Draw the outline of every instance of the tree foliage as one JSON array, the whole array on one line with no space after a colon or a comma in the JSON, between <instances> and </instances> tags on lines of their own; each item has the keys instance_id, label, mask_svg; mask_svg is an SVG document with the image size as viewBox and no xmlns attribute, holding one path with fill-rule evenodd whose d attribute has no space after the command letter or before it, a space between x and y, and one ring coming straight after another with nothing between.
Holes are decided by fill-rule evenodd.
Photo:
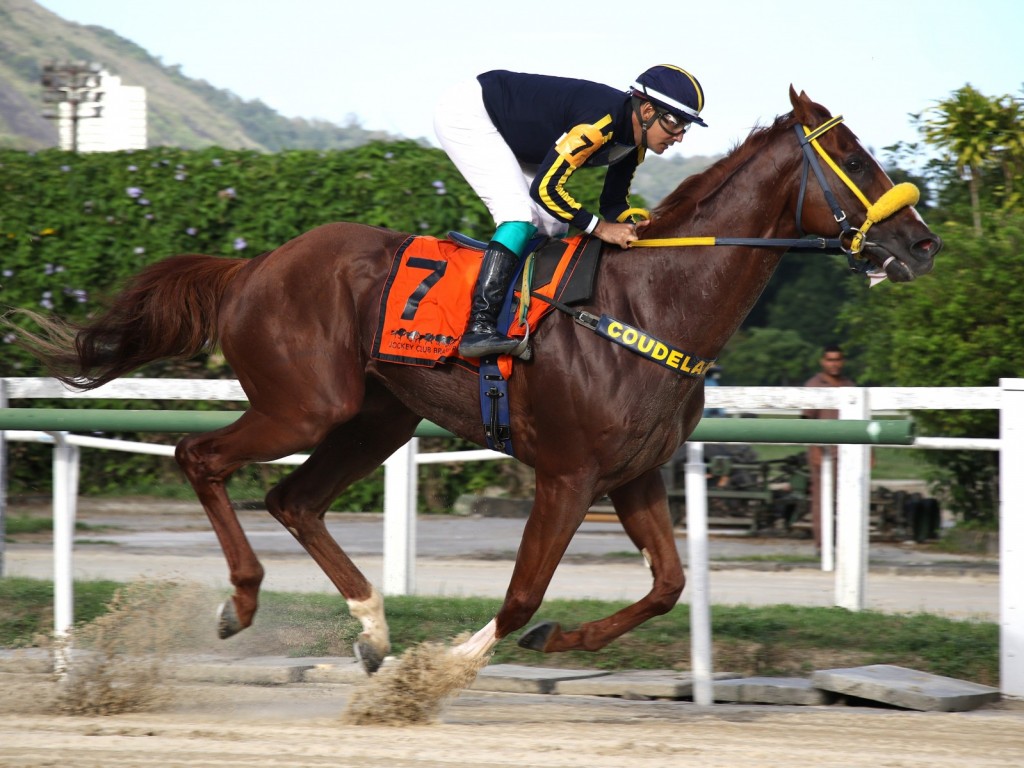
<instances>
[{"instance_id":1,"label":"tree foliage","mask_svg":"<svg viewBox=\"0 0 1024 768\"><path fill-rule=\"evenodd\" d=\"M1021 376L1024 364L1024 285L1020 280L1020 261L1024 246L1024 206L1019 195L1024 127L1021 99L1012 96L986 97L968 85L934 107L919 123L925 146L896 147L905 159L919 158L928 148L940 150L925 165L926 184L934 191L937 206L927 217L944 242L933 274L908 286L879 286L863 301L845 304L841 320L854 355L864 367L867 378L877 383L907 386L995 386L1000 378ZM998 505L998 456L987 452L945 451L925 453L934 468L934 479L952 507L965 520L994 523ZM945 436L997 437L997 411L947 411L916 414L924 433Z\"/></svg>"}]
</instances>

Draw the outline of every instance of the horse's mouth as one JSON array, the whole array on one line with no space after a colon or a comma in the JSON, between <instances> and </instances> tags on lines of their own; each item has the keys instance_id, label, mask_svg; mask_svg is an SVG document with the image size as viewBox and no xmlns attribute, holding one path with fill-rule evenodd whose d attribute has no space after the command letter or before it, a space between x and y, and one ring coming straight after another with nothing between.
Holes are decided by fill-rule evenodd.
<instances>
[{"instance_id":1,"label":"horse's mouth","mask_svg":"<svg viewBox=\"0 0 1024 768\"><path fill-rule=\"evenodd\" d=\"M935 236L919 241L902 253L895 253L882 244L875 242L869 243L865 249L865 253L875 265L874 273L882 273L895 283L910 282L931 272L934 266L934 257L941 248L941 240Z\"/></svg>"}]
</instances>

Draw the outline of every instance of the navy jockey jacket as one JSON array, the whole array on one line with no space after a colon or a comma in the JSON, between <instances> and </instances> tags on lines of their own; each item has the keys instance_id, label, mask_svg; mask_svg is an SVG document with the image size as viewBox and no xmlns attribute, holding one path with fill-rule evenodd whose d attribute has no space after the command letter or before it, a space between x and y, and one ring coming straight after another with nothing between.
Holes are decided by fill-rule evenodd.
<instances>
[{"instance_id":1,"label":"navy jockey jacket","mask_svg":"<svg viewBox=\"0 0 1024 768\"><path fill-rule=\"evenodd\" d=\"M600 200L600 216L613 221L629 207L627 199L634 172L645 152L634 143L631 100L628 92L585 80L495 70L479 75L485 108L498 131L521 163L538 167L531 188L531 196L556 218L590 233L600 220L570 196L564 186L574 171L583 166L609 166Z\"/></svg>"}]
</instances>

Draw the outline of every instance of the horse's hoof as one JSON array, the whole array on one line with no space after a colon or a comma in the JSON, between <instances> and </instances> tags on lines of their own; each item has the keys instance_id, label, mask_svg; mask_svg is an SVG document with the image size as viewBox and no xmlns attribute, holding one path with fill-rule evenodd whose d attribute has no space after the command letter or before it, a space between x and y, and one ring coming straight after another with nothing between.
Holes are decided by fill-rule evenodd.
<instances>
[{"instance_id":1,"label":"horse's hoof","mask_svg":"<svg viewBox=\"0 0 1024 768\"><path fill-rule=\"evenodd\" d=\"M549 621L538 624L528 630L518 639L517 644L523 648L540 652L544 652L546 646L552 635L560 631L560 624L556 622Z\"/></svg>"},{"instance_id":2,"label":"horse's hoof","mask_svg":"<svg viewBox=\"0 0 1024 768\"><path fill-rule=\"evenodd\" d=\"M353 648L355 657L359 661L367 675L372 675L380 668L384 661L384 655L368 642L360 639L355 642Z\"/></svg>"},{"instance_id":3,"label":"horse's hoof","mask_svg":"<svg viewBox=\"0 0 1024 768\"><path fill-rule=\"evenodd\" d=\"M232 599L228 598L218 609L217 618L218 622L217 631L220 639L226 639L238 633L244 628L239 619Z\"/></svg>"}]
</instances>

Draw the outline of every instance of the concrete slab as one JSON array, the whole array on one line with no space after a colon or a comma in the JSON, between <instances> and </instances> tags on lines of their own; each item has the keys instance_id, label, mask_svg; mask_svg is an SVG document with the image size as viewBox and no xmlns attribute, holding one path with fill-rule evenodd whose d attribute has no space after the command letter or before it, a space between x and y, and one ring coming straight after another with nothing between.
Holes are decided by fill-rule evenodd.
<instances>
[{"instance_id":1,"label":"concrete slab","mask_svg":"<svg viewBox=\"0 0 1024 768\"><path fill-rule=\"evenodd\" d=\"M689 671L661 670L634 670L607 674L599 677L582 678L558 681L553 693L565 695L587 695L610 696L632 699L676 699L693 698L693 674ZM713 680L725 680L739 676L734 673L720 672L713 674Z\"/></svg>"},{"instance_id":2,"label":"concrete slab","mask_svg":"<svg viewBox=\"0 0 1024 768\"><path fill-rule=\"evenodd\" d=\"M1000 694L997 689L965 681L941 676L892 665L872 665L862 667L816 671L811 677L811 684L825 690L900 707L922 711L958 712L975 709L987 703L999 700Z\"/></svg>"},{"instance_id":3,"label":"concrete slab","mask_svg":"<svg viewBox=\"0 0 1024 768\"><path fill-rule=\"evenodd\" d=\"M563 681L605 676L607 672L596 670L564 669L547 668L508 664L496 664L483 668L471 687L473 690L512 693L552 693L558 684Z\"/></svg>"},{"instance_id":4,"label":"concrete slab","mask_svg":"<svg viewBox=\"0 0 1024 768\"><path fill-rule=\"evenodd\" d=\"M714 684L714 700L721 702L790 705L828 705L834 703L838 698L837 694L816 687L810 680L803 678L748 677L721 681Z\"/></svg>"},{"instance_id":5,"label":"concrete slab","mask_svg":"<svg viewBox=\"0 0 1024 768\"><path fill-rule=\"evenodd\" d=\"M198 656L196 657L177 657L171 666L174 679L187 682L204 682L261 685L285 684L302 681L307 670L315 666L318 660L314 658L292 658L280 656L256 657L248 659L228 659L211 656Z\"/></svg>"}]
</instances>

